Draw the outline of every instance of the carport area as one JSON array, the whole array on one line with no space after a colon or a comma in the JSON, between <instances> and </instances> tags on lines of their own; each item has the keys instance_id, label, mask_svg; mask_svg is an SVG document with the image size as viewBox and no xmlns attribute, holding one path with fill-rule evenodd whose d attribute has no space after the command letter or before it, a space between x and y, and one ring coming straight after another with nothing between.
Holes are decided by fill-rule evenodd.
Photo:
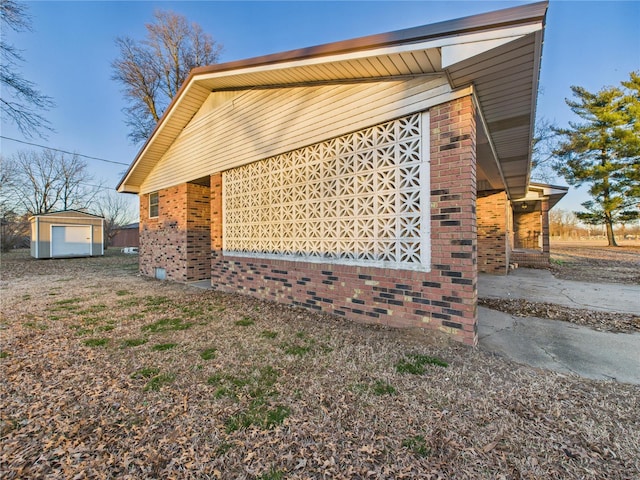
<instances>
[{"instance_id":1,"label":"carport area","mask_svg":"<svg viewBox=\"0 0 640 480\"><path fill-rule=\"evenodd\" d=\"M599 380L613 380L626 383L640 384L640 334L603 332L568 322L530 317L522 317L480 307L478 311L479 337L479 348L524 364ZM640 313L640 285L599 284L556 279L548 270L520 268L507 276L479 275L478 294L480 298L496 298L525 299L531 302L543 302L563 305L572 308L635 314Z\"/></svg>"}]
</instances>

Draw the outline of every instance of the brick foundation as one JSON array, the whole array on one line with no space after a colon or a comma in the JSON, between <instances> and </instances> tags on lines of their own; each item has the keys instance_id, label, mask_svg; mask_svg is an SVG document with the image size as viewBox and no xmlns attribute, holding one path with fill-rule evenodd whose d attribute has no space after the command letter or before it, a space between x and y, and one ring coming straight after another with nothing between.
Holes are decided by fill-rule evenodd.
<instances>
[{"instance_id":1,"label":"brick foundation","mask_svg":"<svg viewBox=\"0 0 640 480\"><path fill-rule=\"evenodd\" d=\"M484 191L478 193L477 206L478 260L478 270L483 273L502 274L507 274L509 263L508 228L508 200L505 191Z\"/></svg>"},{"instance_id":2,"label":"brick foundation","mask_svg":"<svg viewBox=\"0 0 640 480\"><path fill-rule=\"evenodd\" d=\"M404 327L420 327L443 331L472 346L477 343L477 314L476 222L475 117L471 98L467 97L434 108L430 110L431 132L431 273L380 268L226 256L221 253L221 182L218 176L211 176L212 286L217 290L241 293L338 315L358 321Z\"/></svg>"}]
</instances>

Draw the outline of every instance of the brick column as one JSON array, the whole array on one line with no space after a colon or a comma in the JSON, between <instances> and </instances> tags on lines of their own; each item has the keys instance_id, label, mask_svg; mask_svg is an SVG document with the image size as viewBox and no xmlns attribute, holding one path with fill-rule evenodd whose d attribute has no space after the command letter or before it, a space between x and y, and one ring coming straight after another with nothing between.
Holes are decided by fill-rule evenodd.
<instances>
[{"instance_id":1,"label":"brick column","mask_svg":"<svg viewBox=\"0 0 640 480\"><path fill-rule=\"evenodd\" d=\"M509 205L505 191L484 191L478 192L477 205L478 269L482 273L507 274L509 262L507 219Z\"/></svg>"},{"instance_id":2,"label":"brick column","mask_svg":"<svg viewBox=\"0 0 640 480\"><path fill-rule=\"evenodd\" d=\"M544 198L541 202L541 223L542 245L542 251L548 258L550 254L549 229L549 200Z\"/></svg>"},{"instance_id":3,"label":"brick column","mask_svg":"<svg viewBox=\"0 0 640 480\"><path fill-rule=\"evenodd\" d=\"M210 213L211 217L210 228L211 243L210 250L210 266L212 273L216 263L222 258L223 236L223 220L222 197L222 173L220 172L210 176Z\"/></svg>"},{"instance_id":4,"label":"brick column","mask_svg":"<svg viewBox=\"0 0 640 480\"><path fill-rule=\"evenodd\" d=\"M477 345L477 276L476 191L476 135L475 112L471 97L466 97L434 107L430 110L431 122L431 206L432 213L431 234L432 271L430 280L437 282L443 301L458 298L456 319L443 319L439 329L470 345ZM432 321L442 316L436 311L432 316Z\"/></svg>"},{"instance_id":5,"label":"brick column","mask_svg":"<svg viewBox=\"0 0 640 480\"><path fill-rule=\"evenodd\" d=\"M210 198L209 187L190 183L187 186L186 225L187 262L186 269L186 281L196 281L209 279L211 274L209 257L211 241L210 230Z\"/></svg>"}]
</instances>

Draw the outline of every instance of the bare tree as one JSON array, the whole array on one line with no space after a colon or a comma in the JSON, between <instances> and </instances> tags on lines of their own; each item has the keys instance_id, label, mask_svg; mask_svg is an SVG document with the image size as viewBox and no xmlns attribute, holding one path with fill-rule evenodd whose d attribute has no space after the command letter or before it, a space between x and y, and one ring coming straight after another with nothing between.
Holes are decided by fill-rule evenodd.
<instances>
[{"instance_id":1,"label":"bare tree","mask_svg":"<svg viewBox=\"0 0 640 480\"><path fill-rule=\"evenodd\" d=\"M2 165L3 176L11 177L10 181L2 185L0 192L0 203L8 211L13 211L19 214L26 213L31 215L46 213L57 210L78 209L88 208L92 201L103 187L92 183L95 179L89 174L86 163L76 155L70 156L49 150L43 150L42 152L22 151L17 153L7 160L3 160Z\"/></svg>"},{"instance_id":2,"label":"bare tree","mask_svg":"<svg viewBox=\"0 0 640 480\"><path fill-rule=\"evenodd\" d=\"M6 252L12 249L17 248L28 247L30 235L30 227L29 216L25 214L20 215L13 211L3 211L0 217L0 251Z\"/></svg>"},{"instance_id":3,"label":"bare tree","mask_svg":"<svg viewBox=\"0 0 640 480\"><path fill-rule=\"evenodd\" d=\"M553 237L557 237L562 239L577 238L581 230L582 230L579 224L576 216L573 212L555 208L549 211L549 221L550 235Z\"/></svg>"},{"instance_id":4,"label":"bare tree","mask_svg":"<svg viewBox=\"0 0 640 480\"><path fill-rule=\"evenodd\" d=\"M113 191L109 191L99 196L96 200L95 207L92 211L96 214L104 217L104 239L105 247L109 246L118 229L123 226L134 222L137 216L137 212L127 195L117 193ZM130 197L137 199L134 195Z\"/></svg>"},{"instance_id":5,"label":"bare tree","mask_svg":"<svg viewBox=\"0 0 640 480\"><path fill-rule=\"evenodd\" d=\"M0 251L6 252L13 248L17 248L28 242L30 225L28 215L23 212L16 211L16 206L10 197L9 192L14 190L16 182L17 165L13 162L7 162L4 158L0 157Z\"/></svg>"},{"instance_id":6,"label":"bare tree","mask_svg":"<svg viewBox=\"0 0 640 480\"><path fill-rule=\"evenodd\" d=\"M217 63L222 47L196 23L189 23L186 17L170 11L156 11L154 15L154 23L146 24L147 34L145 40L138 42L129 37L118 37L115 42L120 51L119 57L112 62L113 74L112 78L122 84L125 97L129 104L124 110L126 117L126 123L130 128L129 138L135 143L146 140L192 69L199 66Z\"/></svg>"},{"instance_id":7,"label":"bare tree","mask_svg":"<svg viewBox=\"0 0 640 480\"><path fill-rule=\"evenodd\" d=\"M554 163L556 159L553 151L556 145L557 139L556 127L552 122L545 118L541 118L535 125L532 156L532 171L531 176L533 180L548 183L556 180L556 173L553 168Z\"/></svg>"},{"instance_id":8,"label":"bare tree","mask_svg":"<svg viewBox=\"0 0 640 480\"><path fill-rule=\"evenodd\" d=\"M35 133L42 137L42 130L52 130L50 125L41 112L54 106L52 99L39 91L34 83L24 78L17 70L18 64L24 61L21 52L13 45L6 41L7 28L19 33L31 29L31 20L26 11L26 6L12 0L0 0L0 22L2 26L0 38L0 81L3 91L0 101L0 112L12 121L26 137L33 137Z\"/></svg>"}]
</instances>

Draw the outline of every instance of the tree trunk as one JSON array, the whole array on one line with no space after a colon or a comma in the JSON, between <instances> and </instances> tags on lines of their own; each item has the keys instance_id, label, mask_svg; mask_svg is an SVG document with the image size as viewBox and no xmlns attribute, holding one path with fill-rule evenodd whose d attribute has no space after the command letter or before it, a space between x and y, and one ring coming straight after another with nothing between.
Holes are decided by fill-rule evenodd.
<instances>
[{"instance_id":1,"label":"tree trunk","mask_svg":"<svg viewBox=\"0 0 640 480\"><path fill-rule=\"evenodd\" d=\"M608 242L608 246L614 247L618 246L616 242L613 229L613 225L612 221L608 218L606 218L605 222Z\"/></svg>"}]
</instances>

